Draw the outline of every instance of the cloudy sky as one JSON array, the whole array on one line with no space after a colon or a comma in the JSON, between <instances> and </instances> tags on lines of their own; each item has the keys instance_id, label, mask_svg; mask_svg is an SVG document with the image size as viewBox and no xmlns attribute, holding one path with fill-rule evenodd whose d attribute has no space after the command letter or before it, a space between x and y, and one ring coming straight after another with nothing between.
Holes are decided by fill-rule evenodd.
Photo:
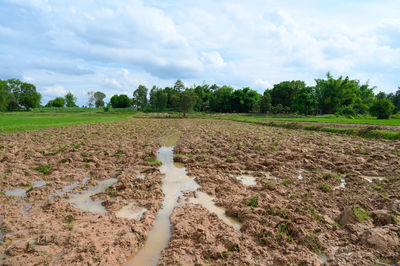
<instances>
[{"instance_id":1,"label":"cloudy sky","mask_svg":"<svg viewBox=\"0 0 400 266\"><path fill-rule=\"evenodd\" d=\"M35 84L43 96L42 103L71 91L77 96L79 105L86 104L88 91L99 90L106 92L108 100L113 94L127 93L130 97L139 84L166 86L171 85L179 78L188 86L205 82L231 85L236 88L249 86L260 92L283 80L302 79L312 86L315 78L323 78L328 70L335 76L346 75L378 87L377 91L394 92L400 84L400 0L309 0L305 1L249 0L156 1L126 0L111 1L91 0L80 1L68 0L0 0L0 79L17 78Z\"/></svg>"}]
</instances>

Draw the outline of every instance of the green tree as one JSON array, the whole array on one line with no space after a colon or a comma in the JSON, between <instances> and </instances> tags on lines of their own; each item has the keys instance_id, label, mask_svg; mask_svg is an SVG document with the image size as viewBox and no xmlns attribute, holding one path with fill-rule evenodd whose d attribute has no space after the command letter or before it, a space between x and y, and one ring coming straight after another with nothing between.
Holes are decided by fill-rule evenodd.
<instances>
[{"instance_id":1,"label":"green tree","mask_svg":"<svg viewBox=\"0 0 400 266\"><path fill-rule=\"evenodd\" d=\"M94 93L95 105L96 108L104 107L104 99L106 96L103 92L99 91L98 91Z\"/></svg>"},{"instance_id":2,"label":"green tree","mask_svg":"<svg viewBox=\"0 0 400 266\"><path fill-rule=\"evenodd\" d=\"M185 118L186 114L194 110L193 109L193 108L197 101L197 96L195 92L193 90L187 89L187 90L180 92L179 96L178 107L179 111L183 113L183 114Z\"/></svg>"},{"instance_id":3,"label":"green tree","mask_svg":"<svg viewBox=\"0 0 400 266\"><path fill-rule=\"evenodd\" d=\"M10 91L7 85L7 82L2 80L0 80L0 111L4 111L8 110L8 106L9 102Z\"/></svg>"},{"instance_id":4,"label":"green tree","mask_svg":"<svg viewBox=\"0 0 400 266\"><path fill-rule=\"evenodd\" d=\"M64 107L65 103L65 99L62 97L57 97L54 99L49 101L46 105L46 107Z\"/></svg>"},{"instance_id":5,"label":"green tree","mask_svg":"<svg viewBox=\"0 0 400 266\"><path fill-rule=\"evenodd\" d=\"M147 87L143 85L139 85L137 89L133 92L133 98L137 107L141 109L143 111L147 105L147 95L148 91Z\"/></svg>"},{"instance_id":6,"label":"green tree","mask_svg":"<svg viewBox=\"0 0 400 266\"><path fill-rule=\"evenodd\" d=\"M70 92L69 92L64 96L65 100L65 103L66 107L75 107L77 106L75 102L76 102L77 98Z\"/></svg>"},{"instance_id":7,"label":"green tree","mask_svg":"<svg viewBox=\"0 0 400 266\"><path fill-rule=\"evenodd\" d=\"M35 108L40 106L41 94L36 91L36 87L32 84L28 83L22 83L17 93L18 95L17 100L18 98L18 104L28 110L32 109L30 108Z\"/></svg>"},{"instance_id":8,"label":"green tree","mask_svg":"<svg viewBox=\"0 0 400 266\"><path fill-rule=\"evenodd\" d=\"M350 80L348 77L344 78L341 75L338 79L334 79L329 73L326 74L327 79L316 79L316 94L320 109L324 113L336 113L341 107L351 105L359 101L358 98L361 98L361 92L359 86L359 81L355 80Z\"/></svg>"},{"instance_id":9,"label":"green tree","mask_svg":"<svg viewBox=\"0 0 400 266\"><path fill-rule=\"evenodd\" d=\"M389 119L391 114L392 114L395 107L389 99L385 98L379 98L381 99L377 99L371 107L370 111L372 115L377 116L378 119Z\"/></svg>"},{"instance_id":10,"label":"green tree","mask_svg":"<svg viewBox=\"0 0 400 266\"><path fill-rule=\"evenodd\" d=\"M185 90L185 86L183 82L181 80L177 80L174 85L173 89L178 92L183 92Z\"/></svg>"},{"instance_id":11,"label":"green tree","mask_svg":"<svg viewBox=\"0 0 400 266\"><path fill-rule=\"evenodd\" d=\"M301 87L297 92L296 96L295 96L291 105L291 110L306 115L313 114L316 106L317 105L317 101L315 93L315 88L313 87Z\"/></svg>"},{"instance_id":12,"label":"green tree","mask_svg":"<svg viewBox=\"0 0 400 266\"><path fill-rule=\"evenodd\" d=\"M260 99L260 112L262 113L266 113L271 111L272 104L271 103L271 99L270 90L265 90L263 95Z\"/></svg>"},{"instance_id":13,"label":"green tree","mask_svg":"<svg viewBox=\"0 0 400 266\"><path fill-rule=\"evenodd\" d=\"M209 109L210 109L210 102L212 101L212 97L213 95L209 85L205 84L201 85L195 86L194 91L196 93L198 101L197 102L194 108L195 111L205 111Z\"/></svg>"},{"instance_id":14,"label":"green tree","mask_svg":"<svg viewBox=\"0 0 400 266\"><path fill-rule=\"evenodd\" d=\"M89 108L92 108L94 105L95 100L94 96L94 92L92 91L90 91L87 93L88 97L88 104Z\"/></svg>"},{"instance_id":15,"label":"green tree","mask_svg":"<svg viewBox=\"0 0 400 266\"><path fill-rule=\"evenodd\" d=\"M253 104L257 102L260 98L259 94L255 91L250 89L249 87L246 87L242 89L235 90L232 95L232 109L234 112L243 113L247 113L251 111L252 109Z\"/></svg>"},{"instance_id":16,"label":"green tree","mask_svg":"<svg viewBox=\"0 0 400 266\"><path fill-rule=\"evenodd\" d=\"M114 108L127 108L131 106L131 101L127 95L123 94L121 95L113 95L110 100L111 107Z\"/></svg>"},{"instance_id":17,"label":"green tree","mask_svg":"<svg viewBox=\"0 0 400 266\"><path fill-rule=\"evenodd\" d=\"M298 90L305 87L305 85L304 81L296 80L298 81L286 81L275 84L272 90L271 91L271 101L273 106L280 104L284 107L290 107L294 100L297 94Z\"/></svg>"},{"instance_id":18,"label":"green tree","mask_svg":"<svg viewBox=\"0 0 400 266\"><path fill-rule=\"evenodd\" d=\"M396 113L400 111L400 87L398 87L398 90L394 93L390 93L388 96L388 97L395 107L394 113Z\"/></svg>"},{"instance_id":19,"label":"green tree","mask_svg":"<svg viewBox=\"0 0 400 266\"><path fill-rule=\"evenodd\" d=\"M164 90L155 86L154 85L150 92L150 104L154 110L162 111L162 110L166 108L168 99L168 95L164 92Z\"/></svg>"},{"instance_id":20,"label":"green tree","mask_svg":"<svg viewBox=\"0 0 400 266\"><path fill-rule=\"evenodd\" d=\"M215 88L214 95L212 99L211 106L211 110L217 112L223 112L227 113L232 112L232 102L233 88L225 85L224 86Z\"/></svg>"}]
</instances>

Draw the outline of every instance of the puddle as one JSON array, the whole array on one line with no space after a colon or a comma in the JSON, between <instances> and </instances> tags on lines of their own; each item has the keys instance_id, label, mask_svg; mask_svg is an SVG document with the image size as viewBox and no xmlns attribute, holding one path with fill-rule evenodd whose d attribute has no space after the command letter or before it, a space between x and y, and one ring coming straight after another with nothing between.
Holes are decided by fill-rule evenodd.
<instances>
[{"instance_id":1,"label":"puddle","mask_svg":"<svg viewBox=\"0 0 400 266\"><path fill-rule=\"evenodd\" d=\"M252 176L248 175L242 175L240 176L233 176L238 180L239 180L246 186L254 185L258 184L256 182L256 178Z\"/></svg>"},{"instance_id":2,"label":"puddle","mask_svg":"<svg viewBox=\"0 0 400 266\"><path fill-rule=\"evenodd\" d=\"M109 186L118 181L114 178L111 178L100 182L98 185L80 193L74 194L69 194L70 198L68 201L75 207L83 211L91 212L95 213L104 214L108 211L100 204L104 201L99 199L100 200L93 201L90 196L92 196L105 191Z\"/></svg>"},{"instance_id":3,"label":"puddle","mask_svg":"<svg viewBox=\"0 0 400 266\"><path fill-rule=\"evenodd\" d=\"M139 174L138 173L137 178L144 179L147 177L143 174Z\"/></svg>"},{"instance_id":4,"label":"puddle","mask_svg":"<svg viewBox=\"0 0 400 266\"><path fill-rule=\"evenodd\" d=\"M3 217L0 217L0 242L4 242L5 234L2 229L3 229L2 224Z\"/></svg>"},{"instance_id":5,"label":"puddle","mask_svg":"<svg viewBox=\"0 0 400 266\"><path fill-rule=\"evenodd\" d=\"M121 218L132 219L140 220L140 219L142 216L147 210L148 209L137 206L135 202L133 202L125 206L121 209L115 213L117 217Z\"/></svg>"},{"instance_id":6,"label":"puddle","mask_svg":"<svg viewBox=\"0 0 400 266\"><path fill-rule=\"evenodd\" d=\"M56 190L55 193L50 194L48 198L53 198L55 196L61 196L71 191L78 186L80 182L78 181L76 181L71 184L66 186L65 186L63 190ZM82 186L84 186L90 179L89 177L85 177L82 181ZM64 184L67 184L67 182L64 182Z\"/></svg>"},{"instance_id":7,"label":"puddle","mask_svg":"<svg viewBox=\"0 0 400 266\"><path fill-rule=\"evenodd\" d=\"M46 181L42 180L38 180L40 181L35 181L32 183L32 187L35 188L42 187L46 185Z\"/></svg>"},{"instance_id":8,"label":"puddle","mask_svg":"<svg viewBox=\"0 0 400 266\"><path fill-rule=\"evenodd\" d=\"M318 257L323 264L324 264L328 262L328 258L325 254L321 253L319 255L318 253Z\"/></svg>"},{"instance_id":9,"label":"puddle","mask_svg":"<svg viewBox=\"0 0 400 266\"><path fill-rule=\"evenodd\" d=\"M200 204L211 212L215 213L221 219L227 224L233 227L237 230L240 230L241 224L238 220L232 217L227 216L225 213L225 209L221 207L216 206L213 200L216 197L212 197L206 193L199 191L196 192L198 196L197 198L190 198L190 202L194 204Z\"/></svg>"},{"instance_id":10,"label":"puddle","mask_svg":"<svg viewBox=\"0 0 400 266\"><path fill-rule=\"evenodd\" d=\"M341 188L345 188L346 187L346 183L345 179L341 179L340 189Z\"/></svg>"},{"instance_id":11,"label":"puddle","mask_svg":"<svg viewBox=\"0 0 400 266\"><path fill-rule=\"evenodd\" d=\"M164 142L164 146L159 149L157 155L157 159L163 163L159 170L166 175L163 181L162 190L165 195L162 206L156 217L154 225L150 231L144 246L138 253L130 257L125 265L156 265L161 255L162 250L167 247L171 235L170 228L170 222L169 218L174 208L179 205L178 198L183 196L183 192L188 192L197 190L200 186L191 178L187 176L186 171L183 164L174 162L173 159L173 149L180 135L178 133L171 136ZM213 202L213 198L202 192L198 192L199 198L189 200L193 203L198 203L202 205L206 208L215 213L228 224L232 225L236 229L240 228L239 224L226 216L223 208L216 207Z\"/></svg>"},{"instance_id":12,"label":"puddle","mask_svg":"<svg viewBox=\"0 0 400 266\"><path fill-rule=\"evenodd\" d=\"M26 196L26 191L25 189L17 188L18 189L10 190L6 190L5 192L6 196L12 196L21 198Z\"/></svg>"},{"instance_id":13,"label":"puddle","mask_svg":"<svg viewBox=\"0 0 400 266\"><path fill-rule=\"evenodd\" d=\"M345 189L346 187L346 183L345 179L341 178L341 184L338 186L334 187L334 189L338 189L341 188Z\"/></svg>"},{"instance_id":14,"label":"puddle","mask_svg":"<svg viewBox=\"0 0 400 266\"><path fill-rule=\"evenodd\" d=\"M165 195L162 206L156 217L154 225L150 231L144 247L135 255L128 259L127 265L156 265L161 255L161 252L168 244L170 236L170 223L169 218L174 208L178 205L177 201L179 197L184 195L181 191L195 191L199 186L195 181L187 176L185 168L174 166L177 164L173 162L173 147L179 138L179 134L174 134L165 141L164 146L159 149L156 158L162 162L162 166L160 167L160 171L165 174L165 178L163 179L162 190Z\"/></svg>"},{"instance_id":15,"label":"puddle","mask_svg":"<svg viewBox=\"0 0 400 266\"><path fill-rule=\"evenodd\" d=\"M370 176L362 176L362 178L363 178L370 183L371 183L376 180L377 180L381 181L385 179L384 177Z\"/></svg>"}]
</instances>

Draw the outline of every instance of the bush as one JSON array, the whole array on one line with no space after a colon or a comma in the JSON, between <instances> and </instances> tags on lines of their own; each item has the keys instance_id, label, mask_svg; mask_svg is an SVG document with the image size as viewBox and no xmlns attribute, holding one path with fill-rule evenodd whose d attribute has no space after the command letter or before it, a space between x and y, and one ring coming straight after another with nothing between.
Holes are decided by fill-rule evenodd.
<instances>
[{"instance_id":1,"label":"bush","mask_svg":"<svg viewBox=\"0 0 400 266\"><path fill-rule=\"evenodd\" d=\"M392 102L388 99L387 98L383 98L375 101L375 103L371 106L370 111L372 115L377 117L379 119L389 119L393 112L395 108L395 107Z\"/></svg>"},{"instance_id":2,"label":"bush","mask_svg":"<svg viewBox=\"0 0 400 266\"><path fill-rule=\"evenodd\" d=\"M258 207L258 195L254 195L251 199L246 202L246 205L252 207Z\"/></svg>"},{"instance_id":3,"label":"bush","mask_svg":"<svg viewBox=\"0 0 400 266\"><path fill-rule=\"evenodd\" d=\"M343 116L347 118L353 118L358 117L358 112L354 108L352 105L347 105L349 106L344 106L339 109L339 110L334 114Z\"/></svg>"}]
</instances>

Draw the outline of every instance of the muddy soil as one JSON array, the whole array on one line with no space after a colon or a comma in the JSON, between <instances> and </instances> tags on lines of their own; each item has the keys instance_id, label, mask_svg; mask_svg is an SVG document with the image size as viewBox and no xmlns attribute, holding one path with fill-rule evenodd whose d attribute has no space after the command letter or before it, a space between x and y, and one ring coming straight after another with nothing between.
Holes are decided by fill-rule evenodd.
<instances>
[{"instance_id":1,"label":"muddy soil","mask_svg":"<svg viewBox=\"0 0 400 266\"><path fill-rule=\"evenodd\" d=\"M201 186L201 190L215 196L217 205L227 208L227 213L243 222L239 233L202 208L188 205L177 208L171 217L172 236L169 246L163 253L162 261L166 264L178 262L235 265L287 265L291 264L316 265L326 263L330 265L363 265L400 263L400 147L400 141L379 141L319 132L309 132L266 127L228 121L187 120L182 123L184 131L175 151L175 160L184 164L188 172ZM247 186L232 176L247 175L256 176L256 185Z\"/></svg>"},{"instance_id":2,"label":"muddy soil","mask_svg":"<svg viewBox=\"0 0 400 266\"><path fill-rule=\"evenodd\" d=\"M2 176L0 192L0 257L4 265L55 264L73 264L113 265L124 263L132 254L136 254L143 246L164 198L161 187L164 176L160 171L155 157L165 138L180 130L181 136L174 150L174 160L183 164L188 174L201 186L199 190L209 194L217 205L225 209L227 215L240 222L240 228L228 223L218 215L189 199L203 194L198 192L185 195L188 200L182 199L170 216L171 238L158 263L162 265L178 264L185 265L318 265L343 265L400 264L400 142L364 139L321 132L275 128L229 121L169 119L134 119L134 120L5 134L0 134L0 172ZM71 199L77 194L93 190L97 192L89 198L89 210L97 210L100 203L107 213L96 213L81 210ZM120 214L128 205L144 211L130 219ZM7 191L23 188L27 196L6 196ZM103 191L97 187L111 178L118 180ZM38 187L32 182L46 180L46 185ZM245 182L245 177L255 177L255 182ZM90 209L92 202L97 203L96 208Z\"/></svg>"},{"instance_id":3,"label":"muddy soil","mask_svg":"<svg viewBox=\"0 0 400 266\"><path fill-rule=\"evenodd\" d=\"M161 190L161 183L163 176L153 160L166 135L173 134L176 130L175 122L167 120L142 120L135 120L13 133L0 135L0 170L1 176L0 191L0 215L1 219L0 250L2 265L26 265L41 264L76 265L89 264L114 265L124 263L127 257L136 252L142 247L148 232L151 228L164 196ZM142 210L147 210L135 219L129 219L125 217L117 217L118 211L133 203ZM79 202L79 196L86 191L95 191L88 198ZM22 191L18 196L9 196L11 191ZM100 184L104 184L101 189L94 189ZM40 187L34 184L43 184L45 180L45 185Z\"/></svg>"}]
</instances>

